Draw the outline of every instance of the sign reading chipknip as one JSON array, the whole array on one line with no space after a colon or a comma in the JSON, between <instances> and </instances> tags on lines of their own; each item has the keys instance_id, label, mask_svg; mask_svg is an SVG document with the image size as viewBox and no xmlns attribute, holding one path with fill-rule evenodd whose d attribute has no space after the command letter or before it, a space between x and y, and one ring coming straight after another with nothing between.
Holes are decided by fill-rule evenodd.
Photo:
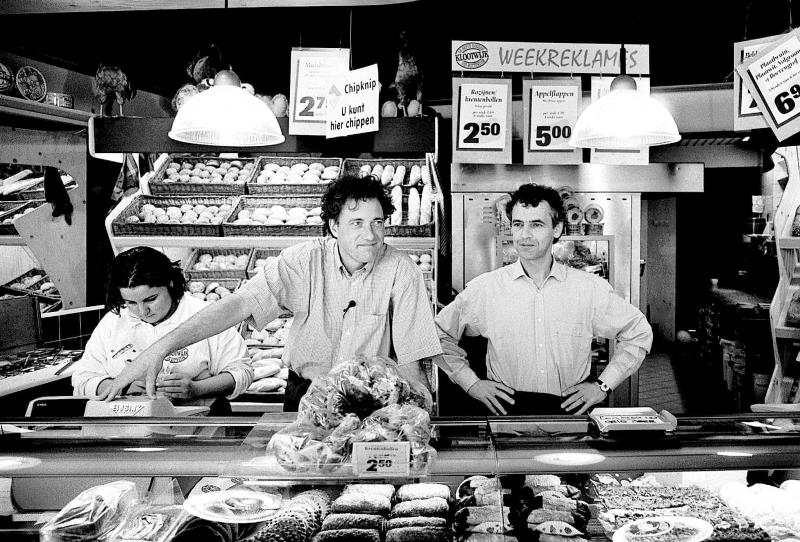
<instances>
[{"instance_id":1,"label":"sign reading chipknip","mask_svg":"<svg viewBox=\"0 0 800 542\"><path fill-rule=\"evenodd\" d=\"M367 67L351 71L339 78L332 87L328 96L329 106L327 112L325 137L331 138L369 132L378 131L379 110L378 106L380 85L378 81L378 72L377 63Z\"/></svg>"},{"instance_id":2,"label":"sign reading chipknip","mask_svg":"<svg viewBox=\"0 0 800 542\"><path fill-rule=\"evenodd\" d=\"M620 73L620 44L538 43L482 41L452 41L451 71L460 71L550 73L573 74L613 74ZM626 73L644 75L649 74L649 46L645 44L626 44Z\"/></svg>"}]
</instances>

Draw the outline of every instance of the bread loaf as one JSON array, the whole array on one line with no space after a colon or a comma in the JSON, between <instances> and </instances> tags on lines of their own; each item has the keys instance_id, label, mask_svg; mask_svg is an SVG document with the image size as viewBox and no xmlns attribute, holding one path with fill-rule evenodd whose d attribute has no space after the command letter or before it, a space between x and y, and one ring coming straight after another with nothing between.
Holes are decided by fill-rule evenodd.
<instances>
[{"instance_id":1,"label":"bread loaf","mask_svg":"<svg viewBox=\"0 0 800 542\"><path fill-rule=\"evenodd\" d=\"M398 226L402 224L403 210L403 200L402 189L399 185L392 189L391 197L393 205L395 209L390 218L390 225L394 226Z\"/></svg>"}]
</instances>

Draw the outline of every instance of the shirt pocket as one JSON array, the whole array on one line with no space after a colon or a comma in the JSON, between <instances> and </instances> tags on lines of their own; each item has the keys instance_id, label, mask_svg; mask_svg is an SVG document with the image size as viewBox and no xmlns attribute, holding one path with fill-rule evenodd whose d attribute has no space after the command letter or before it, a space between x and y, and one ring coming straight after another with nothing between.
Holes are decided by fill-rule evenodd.
<instances>
[{"instance_id":1,"label":"shirt pocket","mask_svg":"<svg viewBox=\"0 0 800 542\"><path fill-rule=\"evenodd\" d=\"M592 335L583 324L579 323L560 321L554 321L553 326L554 335L553 354L553 360L556 364L563 385L570 386L576 384L590 362Z\"/></svg>"}]
</instances>

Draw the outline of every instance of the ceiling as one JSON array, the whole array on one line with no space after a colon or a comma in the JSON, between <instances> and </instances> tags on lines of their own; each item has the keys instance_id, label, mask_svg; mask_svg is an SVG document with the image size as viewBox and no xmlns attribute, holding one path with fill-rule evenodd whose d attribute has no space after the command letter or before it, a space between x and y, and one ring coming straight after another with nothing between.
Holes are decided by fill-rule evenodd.
<instances>
[{"instance_id":1,"label":"ceiling","mask_svg":"<svg viewBox=\"0 0 800 542\"><path fill-rule=\"evenodd\" d=\"M468 0L453 2L425 0L411 3L365 7L194 9L152 11L3 15L0 49L92 75L100 62L119 64L138 88L171 97L179 86L189 80L184 68L204 43L215 42L243 80L251 83L263 94L288 93L290 48L351 46L354 68L378 62L382 82L394 79L401 30L410 31L412 47L425 76L425 102L432 104L450 101L450 40L459 39L542 42L649 43L652 86L716 83L732 80L732 42L782 33L790 27L790 12L800 21L800 9L788 0L761 1L682 0L651 2L645 0L546 2L496 0L490 3Z\"/></svg>"}]
</instances>

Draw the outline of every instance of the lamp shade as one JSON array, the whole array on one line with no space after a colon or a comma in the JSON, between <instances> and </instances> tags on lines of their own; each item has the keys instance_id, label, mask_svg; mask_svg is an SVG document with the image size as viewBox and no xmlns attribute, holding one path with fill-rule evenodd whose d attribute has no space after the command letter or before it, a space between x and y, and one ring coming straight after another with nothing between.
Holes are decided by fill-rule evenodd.
<instances>
[{"instance_id":1,"label":"lamp shade","mask_svg":"<svg viewBox=\"0 0 800 542\"><path fill-rule=\"evenodd\" d=\"M660 103L648 95L629 88L616 88L592 103L585 109L576 122L569 144L576 147L615 149L640 148L674 143L681 139L676 123L667 109Z\"/></svg>"},{"instance_id":2,"label":"lamp shade","mask_svg":"<svg viewBox=\"0 0 800 542\"><path fill-rule=\"evenodd\" d=\"M216 84L185 102L178 112L168 135L175 140L188 143L218 146L244 147L273 145L282 143L285 139L274 113L265 103L238 86Z\"/></svg>"}]
</instances>

